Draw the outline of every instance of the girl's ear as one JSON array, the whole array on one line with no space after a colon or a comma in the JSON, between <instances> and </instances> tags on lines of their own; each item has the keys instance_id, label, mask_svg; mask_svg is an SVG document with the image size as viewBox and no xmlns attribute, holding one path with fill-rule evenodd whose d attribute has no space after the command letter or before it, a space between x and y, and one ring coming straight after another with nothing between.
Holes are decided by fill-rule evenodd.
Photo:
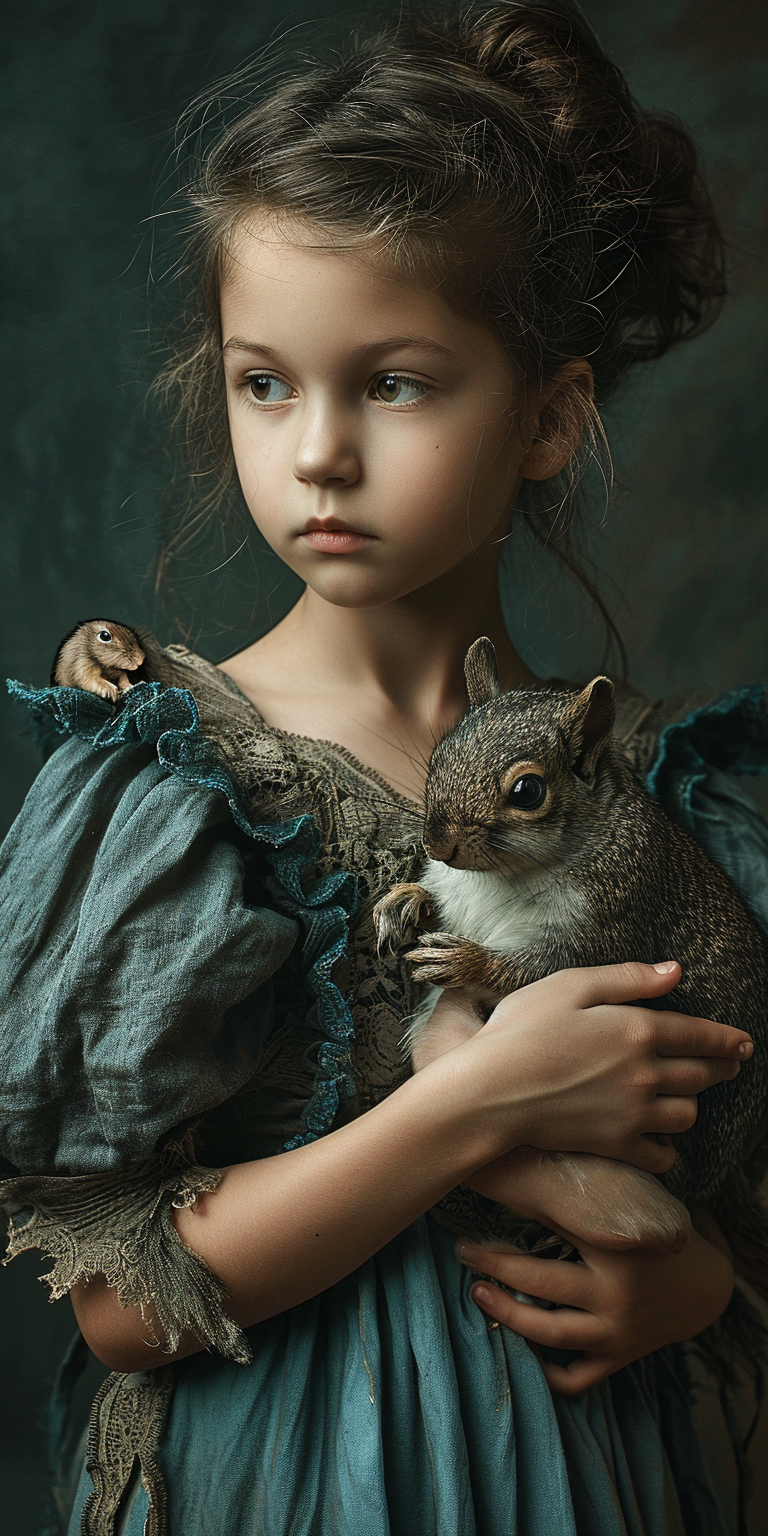
<instances>
[{"instance_id":1,"label":"girl's ear","mask_svg":"<svg viewBox=\"0 0 768 1536\"><path fill-rule=\"evenodd\" d=\"M472 644L465 659L464 668L468 694L471 706L475 707L490 701L500 695L500 688L495 648L489 638L481 637Z\"/></svg>"},{"instance_id":2,"label":"girl's ear","mask_svg":"<svg viewBox=\"0 0 768 1536\"><path fill-rule=\"evenodd\" d=\"M537 415L529 427L531 431L531 445L520 467L520 474L524 479L545 480L557 475L574 455L594 414L594 385L592 369L585 359L574 359L561 368L541 398Z\"/></svg>"},{"instance_id":3,"label":"girl's ear","mask_svg":"<svg viewBox=\"0 0 768 1536\"><path fill-rule=\"evenodd\" d=\"M600 757L609 739L615 719L614 685L607 677L599 676L591 681L575 699L570 707L569 716L565 724L572 770L578 777L588 780L593 777Z\"/></svg>"}]
</instances>

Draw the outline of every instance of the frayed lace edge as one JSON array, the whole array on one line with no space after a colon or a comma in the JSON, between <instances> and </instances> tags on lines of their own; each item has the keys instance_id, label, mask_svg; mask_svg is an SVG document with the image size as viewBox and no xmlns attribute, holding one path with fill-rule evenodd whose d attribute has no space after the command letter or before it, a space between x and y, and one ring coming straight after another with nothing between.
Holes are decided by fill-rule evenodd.
<instances>
[{"instance_id":1,"label":"frayed lace edge","mask_svg":"<svg viewBox=\"0 0 768 1536\"><path fill-rule=\"evenodd\" d=\"M181 1241L173 1222L172 1208L193 1205L199 1193L214 1191L221 1180L221 1171L191 1166L169 1170L167 1159L156 1158L119 1173L64 1176L23 1175L0 1182L0 1200L11 1209L7 1263L24 1251L37 1249L54 1262L51 1271L40 1277L50 1288L52 1301L62 1297L77 1283L103 1274L123 1308L138 1307L149 1331L149 1342L171 1355L178 1349L183 1333L190 1332L206 1346L239 1363L248 1364L252 1357L245 1335L225 1312L226 1288L201 1257Z\"/></svg>"}]
</instances>

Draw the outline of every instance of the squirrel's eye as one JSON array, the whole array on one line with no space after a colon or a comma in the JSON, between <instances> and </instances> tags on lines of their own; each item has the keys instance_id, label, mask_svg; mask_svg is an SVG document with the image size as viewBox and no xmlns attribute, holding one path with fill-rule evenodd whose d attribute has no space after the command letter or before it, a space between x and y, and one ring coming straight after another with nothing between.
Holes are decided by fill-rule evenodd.
<instances>
[{"instance_id":1,"label":"squirrel's eye","mask_svg":"<svg viewBox=\"0 0 768 1536\"><path fill-rule=\"evenodd\" d=\"M547 789L546 780L539 775L530 773L523 775L514 781L508 796L508 802L513 808L526 811L538 809L543 803L546 797Z\"/></svg>"},{"instance_id":2,"label":"squirrel's eye","mask_svg":"<svg viewBox=\"0 0 768 1536\"><path fill-rule=\"evenodd\" d=\"M101 642L106 644L112 642L113 637L110 631L106 629L101 629L97 635L97 639Z\"/></svg>"}]
</instances>

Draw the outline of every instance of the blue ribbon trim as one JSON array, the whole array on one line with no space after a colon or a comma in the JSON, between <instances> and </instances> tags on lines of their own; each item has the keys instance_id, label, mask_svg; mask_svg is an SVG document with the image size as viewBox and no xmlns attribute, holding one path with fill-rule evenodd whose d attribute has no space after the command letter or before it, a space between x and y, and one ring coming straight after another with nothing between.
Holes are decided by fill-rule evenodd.
<instances>
[{"instance_id":1,"label":"blue ribbon trim","mask_svg":"<svg viewBox=\"0 0 768 1536\"><path fill-rule=\"evenodd\" d=\"M667 726L660 735L655 759L646 779L647 789L688 832L695 833L695 815L692 798L695 789L706 777L708 766L731 774L756 775L768 771L768 717L765 686L756 683L727 691L713 701L690 712L686 717Z\"/></svg>"},{"instance_id":2,"label":"blue ribbon trim","mask_svg":"<svg viewBox=\"0 0 768 1536\"><path fill-rule=\"evenodd\" d=\"M144 682L133 686L117 705L84 690L54 686L36 690L8 678L8 693L29 707L41 739L49 741L52 736L74 735L97 749L142 743L155 745L161 766L192 784L225 794L235 824L252 839L267 845L267 856L281 890L280 907L299 922L303 934L302 955L306 981L313 1000L307 1017L322 1039L317 1052L317 1083L303 1113L307 1131L286 1143L286 1150L311 1142L330 1131L342 1101L357 1093L351 1051L355 1030L349 1004L331 978L333 966L347 951L348 921L357 907L357 878L349 871L336 871L317 880L308 890L303 887L302 874L320 853L320 838L311 813L280 822L255 821L249 804L212 742L202 732L195 696L185 689Z\"/></svg>"}]
</instances>

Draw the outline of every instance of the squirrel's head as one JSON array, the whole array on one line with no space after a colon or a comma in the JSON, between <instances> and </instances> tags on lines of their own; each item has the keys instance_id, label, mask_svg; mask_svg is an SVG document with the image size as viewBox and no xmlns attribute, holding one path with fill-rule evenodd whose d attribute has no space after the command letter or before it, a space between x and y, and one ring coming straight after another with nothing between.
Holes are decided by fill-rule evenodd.
<instances>
[{"instance_id":1,"label":"squirrel's head","mask_svg":"<svg viewBox=\"0 0 768 1536\"><path fill-rule=\"evenodd\" d=\"M612 755L608 751L615 714L613 683L598 676L580 691L559 692L546 688L500 692L494 646L485 637L472 644L464 665L471 708L458 725L439 742L432 755L426 784L424 840L429 856L457 868L520 872L555 865L575 846L592 821L602 771Z\"/></svg>"},{"instance_id":2,"label":"squirrel's head","mask_svg":"<svg viewBox=\"0 0 768 1536\"><path fill-rule=\"evenodd\" d=\"M128 672L137 670L145 660L145 655L133 630L127 626L116 622L93 619L81 623L74 635L81 637L89 655L106 675L111 671Z\"/></svg>"}]
</instances>

